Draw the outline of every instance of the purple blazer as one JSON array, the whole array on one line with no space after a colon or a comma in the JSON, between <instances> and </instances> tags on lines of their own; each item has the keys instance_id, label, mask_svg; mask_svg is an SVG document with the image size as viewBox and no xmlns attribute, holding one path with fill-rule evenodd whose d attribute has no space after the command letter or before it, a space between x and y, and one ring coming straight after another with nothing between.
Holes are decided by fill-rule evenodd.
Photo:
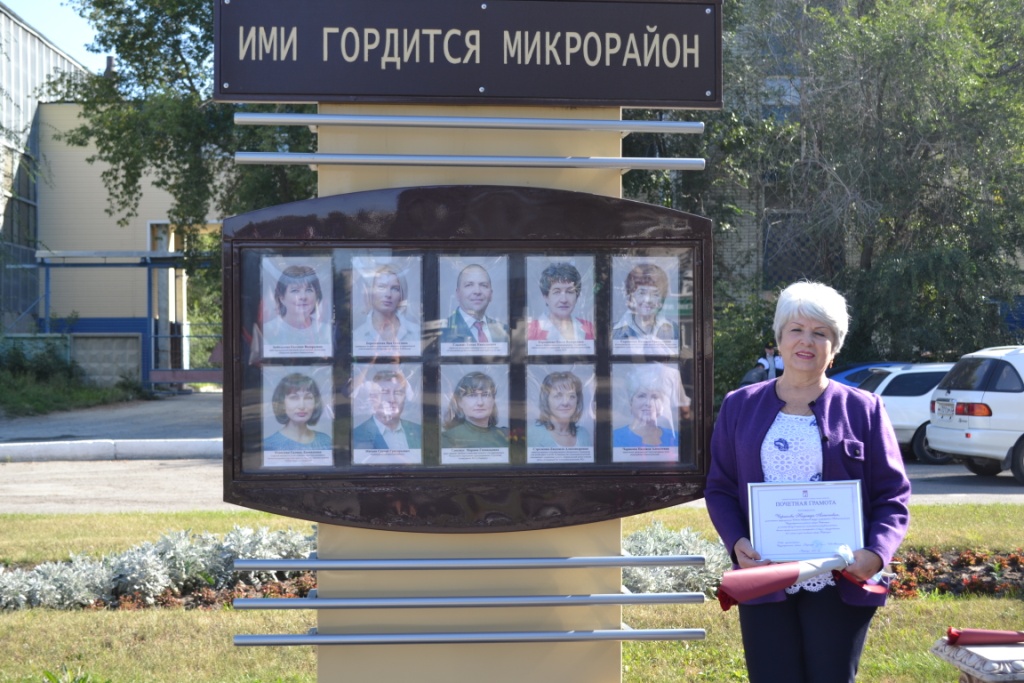
<instances>
[{"instance_id":1,"label":"purple blazer","mask_svg":"<svg viewBox=\"0 0 1024 683\"><path fill-rule=\"evenodd\" d=\"M818 399L810 405L822 432L823 481L859 479L861 484L865 548L874 552L888 565L906 533L909 523L910 486L894 432L880 399L875 395L832 381ZM765 481L760 457L761 445L776 416L785 405L775 393L775 380L747 386L728 394L722 404L712 436L710 469L704 493L709 514L730 555L738 539L749 536L747 484ZM836 581L843 601L853 605L884 605L886 596L867 592L850 581ZM785 591L778 591L748 604L783 601Z\"/></svg>"}]
</instances>

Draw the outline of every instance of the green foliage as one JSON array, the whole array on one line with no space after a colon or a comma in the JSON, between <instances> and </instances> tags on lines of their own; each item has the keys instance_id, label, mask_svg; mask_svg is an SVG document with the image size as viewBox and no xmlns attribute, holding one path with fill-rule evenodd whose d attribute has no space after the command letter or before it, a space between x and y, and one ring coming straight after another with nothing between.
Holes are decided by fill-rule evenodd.
<instances>
[{"instance_id":1,"label":"green foliage","mask_svg":"<svg viewBox=\"0 0 1024 683\"><path fill-rule=\"evenodd\" d=\"M986 299L1006 299L1023 291L1022 273L1015 261L1024 246L1024 173L1021 169L1024 133L1024 91L1017 87L1024 36L1007 32L1001 21L998 42L988 32L994 13L1021 16L1017 0L953 3L889 0L831 11L821 8L793 18L791 63L799 78L801 148L792 150L778 194L788 207L800 210L806 224L846 262L841 271L832 273L832 282L847 293L855 317L849 342L851 355L913 360L922 355L946 359L1008 338Z\"/></svg>"},{"instance_id":2,"label":"green foliage","mask_svg":"<svg viewBox=\"0 0 1024 683\"><path fill-rule=\"evenodd\" d=\"M193 271L188 280L188 318L190 325L190 341L191 367L199 368L211 367L210 357L222 334L222 322L223 302L220 268L203 268ZM208 233L196 237L196 243L199 251L217 258L220 251L221 241L219 234Z\"/></svg>"},{"instance_id":3,"label":"green foliage","mask_svg":"<svg viewBox=\"0 0 1024 683\"><path fill-rule=\"evenodd\" d=\"M751 369L763 353L765 343L773 338L774 300L752 296L747 298L725 303L716 307L714 319L715 377L715 405L719 406L726 393L737 388L744 374Z\"/></svg>"},{"instance_id":4,"label":"green foliage","mask_svg":"<svg viewBox=\"0 0 1024 683\"><path fill-rule=\"evenodd\" d=\"M129 373L121 374L114 388L119 391L125 396L139 399L152 400L156 398L156 394L150 389L146 387L136 373Z\"/></svg>"},{"instance_id":5,"label":"green foliage","mask_svg":"<svg viewBox=\"0 0 1024 683\"><path fill-rule=\"evenodd\" d=\"M152 397L152 393L143 389L137 380L127 382L124 378L114 387L97 387L86 384L82 368L66 356L66 351L50 340L34 347L15 345L0 346L0 413L9 417L46 414L52 412Z\"/></svg>"},{"instance_id":6,"label":"green foliage","mask_svg":"<svg viewBox=\"0 0 1024 683\"><path fill-rule=\"evenodd\" d=\"M58 672L44 671L42 678L42 683L102 683L99 678L94 678L91 674L83 672L81 668L71 671L65 663ZM110 683L108 678L105 683Z\"/></svg>"},{"instance_id":7,"label":"green foliage","mask_svg":"<svg viewBox=\"0 0 1024 683\"><path fill-rule=\"evenodd\" d=\"M51 340L46 340L42 344L29 347L18 344L0 346L0 373L11 375L20 375L32 381L45 383L52 380L77 381L83 377L83 371L76 363L68 358L66 350Z\"/></svg>"},{"instance_id":8,"label":"green foliage","mask_svg":"<svg viewBox=\"0 0 1024 683\"><path fill-rule=\"evenodd\" d=\"M843 354L845 359L941 360L1010 340L994 306L1024 292L1024 279L1019 260L1024 251L1024 42L1019 0L969 0L952 4L935 0L890 0L859 3L808 3L797 0L734 0L724 32L725 108L720 112L626 112L630 118L679 117L707 122L705 136L629 136L623 145L628 154L706 157L708 169L699 174L632 173L623 178L626 195L715 218L715 294L720 320L726 303L742 303L775 284L743 278L743 273L761 273L762 250L731 241L738 217L763 225L771 210L785 216L780 253L798 255L795 275L823 280L843 291L850 303L853 324ZM734 386L734 357L715 367L719 392ZM716 345L716 354L733 352Z\"/></svg>"},{"instance_id":9,"label":"green foliage","mask_svg":"<svg viewBox=\"0 0 1024 683\"><path fill-rule=\"evenodd\" d=\"M313 134L305 127L236 127L232 121L236 111L311 111L310 106L217 104L212 102L213 4L204 0L71 0L70 5L95 28L97 38L90 50L119 56L115 71L106 75L61 75L49 84L50 95L82 104L82 124L62 135L67 143L80 146L95 144L97 152L89 159L107 164L101 175L108 192L108 213L125 226L137 216L143 176L151 177L154 185L169 192L174 200L168 219L187 236L185 250L193 271L205 256L195 238L210 215L235 213L315 196L315 174L306 167L234 166L234 151L311 151L314 146ZM210 264L217 272L219 259Z\"/></svg>"}]
</instances>

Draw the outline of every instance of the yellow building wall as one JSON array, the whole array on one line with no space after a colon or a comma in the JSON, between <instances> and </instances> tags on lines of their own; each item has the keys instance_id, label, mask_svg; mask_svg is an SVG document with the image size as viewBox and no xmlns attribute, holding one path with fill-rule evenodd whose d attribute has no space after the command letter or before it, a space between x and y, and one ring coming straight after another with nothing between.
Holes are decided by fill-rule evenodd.
<instances>
[{"instance_id":1,"label":"yellow building wall","mask_svg":"<svg viewBox=\"0 0 1024 683\"><path fill-rule=\"evenodd\" d=\"M108 194L100 176L106 166L100 162L91 165L85 160L96 151L91 147L73 147L53 138L56 132L69 130L79 124L79 106L74 104L54 103L39 106L42 177L38 189L39 249L55 251L151 251L150 223L166 223L171 200L169 194L144 181L138 216L126 227L117 226L117 217L107 215ZM52 268L51 273L51 314L60 318L75 313L82 318L111 317L145 317L147 313L146 268ZM167 270L156 271L166 278Z\"/></svg>"}]
</instances>

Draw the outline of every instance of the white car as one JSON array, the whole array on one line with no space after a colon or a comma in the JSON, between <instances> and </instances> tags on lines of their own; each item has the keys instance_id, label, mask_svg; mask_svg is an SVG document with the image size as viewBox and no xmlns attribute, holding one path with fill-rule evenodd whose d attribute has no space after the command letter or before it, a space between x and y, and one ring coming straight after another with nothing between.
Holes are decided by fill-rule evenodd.
<instances>
[{"instance_id":1,"label":"white car","mask_svg":"<svg viewBox=\"0 0 1024 683\"><path fill-rule=\"evenodd\" d=\"M919 462L930 464L943 464L952 460L954 456L933 452L926 444L926 427L929 421L929 406L932 392L950 369L954 367L954 363L922 363L872 367L869 376L859 384L857 388L879 394L894 428L899 444L909 447Z\"/></svg>"},{"instance_id":2,"label":"white car","mask_svg":"<svg viewBox=\"0 0 1024 683\"><path fill-rule=\"evenodd\" d=\"M1024 346L1007 346L983 349L963 356L933 392L931 406L931 421L927 429L928 446L936 451L965 458L965 464L970 471L983 476L993 476L1009 468L1018 482L1024 485L1024 371Z\"/></svg>"}]
</instances>

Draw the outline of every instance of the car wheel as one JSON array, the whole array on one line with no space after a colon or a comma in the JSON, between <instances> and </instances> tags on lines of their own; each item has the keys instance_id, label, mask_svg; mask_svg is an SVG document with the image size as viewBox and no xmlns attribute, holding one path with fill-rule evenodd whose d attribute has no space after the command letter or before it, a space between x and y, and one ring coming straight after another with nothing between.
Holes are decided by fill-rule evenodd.
<instances>
[{"instance_id":1,"label":"car wheel","mask_svg":"<svg viewBox=\"0 0 1024 683\"><path fill-rule=\"evenodd\" d=\"M930 449L926 444L926 433L927 423L921 425L914 435L911 443L912 451L918 462L934 465L941 465L950 463L953 459L952 455L937 452Z\"/></svg>"},{"instance_id":2,"label":"car wheel","mask_svg":"<svg viewBox=\"0 0 1024 683\"><path fill-rule=\"evenodd\" d=\"M1002 465L1000 461L983 458L965 458L964 463L968 470L977 475L982 476L997 476L1002 470Z\"/></svg>"},{"instance_id":3,"label":"car wheel","mask_svg":"<svg viewBox=\"0 0 1024 683\"><path fill-rule=\"evenodd\" d=\"M1011 459L1011 470L1017 482L1024 485L1024 438L1015 446Z\"/></svg>"}]
</instances>

